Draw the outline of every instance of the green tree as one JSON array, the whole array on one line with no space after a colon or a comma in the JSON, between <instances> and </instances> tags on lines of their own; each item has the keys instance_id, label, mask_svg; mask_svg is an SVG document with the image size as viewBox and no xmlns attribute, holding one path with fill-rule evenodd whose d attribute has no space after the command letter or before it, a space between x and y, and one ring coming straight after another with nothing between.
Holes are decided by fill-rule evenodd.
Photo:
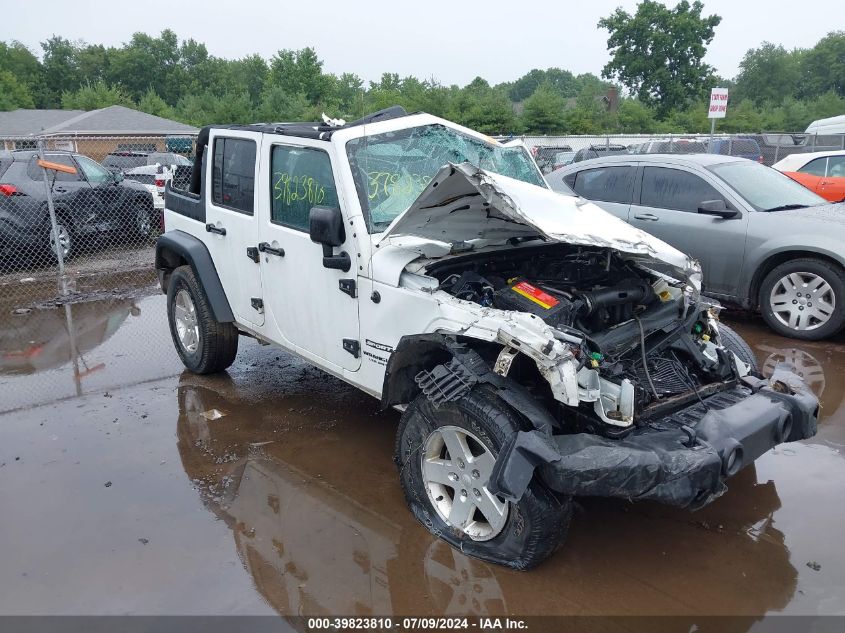
<instances>
[{"instance_id":1,"label":"green tree","mask_svg":"<svg viewBox=\"0 0 845 633\"><path fill-rule=\"evenodd\" d=\"M311 103L315 104L330 97L329 91L333 85L331 78L322 72L322 63L313 48L307 47L300 50L281 50L270 60L269 79L273 85L282 87L286 91L290 93L303 93Z\"/></svg>"},{"instance_id":2,"label":"green tree","mask_svg":"<svg viewBox=\"0 0 845 633\"><path fill-rule=\"evenodd\" d=\"M118 86L110 86L102 81L92 84L87 84L72 92L64 92L61 104L63 109L93 110L115 105L122 105L128 107L134 107L135 105L129 96Z\"/></svg>"},{"instance_id":3,"label":"green tree","mask_svg":"<svg viewBox=\"0 0 845 633\"><path fill-rule=\"evenodd\" d=\"M624 99L620 102L617 114L617 124L620 132L625 133L634 134L647 133L655 131L656 125L654 110L635 99Z\"/></svg>"},{"instance_id":4,"label":"green tree","mask_svg":"<svg viewBox=\"0 0 845 633\"><path fill-rule=\"evenodd\" d=\"M542 83L524 103L524 107L522 115L522 120L525 130L529 133L550 134L562 131L565 127L564 111L566 107L566 100L550 85Z\"/></svg>"},{"instance_id":5,"label":"green tree","mask_svg":"<svg viewBox=\"0 0 845 633\"><path fill-rule=\"evenodd\" d=\"M0 111L8 111L20 108L34 108L35 104L32 96L27 86L22 82L11 72L7 70L0 70Z\"/></svg>"},{"instance_id":6,"label":"green tree","mask_svg":"<svg viewBox=\"0 0 845 633\"><path fill-rule=\"evenodd\" d=\"M781 103L786 97L794 96L799 88L800 76L801 50L788 51L782 46L763 41L760 47L748 50L739 65L740 71L736 78L736 87L731 93L732 98L737 100L748 99L759 105L766 102Z\"/></svg>"},{"instance_id":7,"label":"green tree","mask_svg":"<svg viewBox=\"0 0 845 633\"><path fill-rule=\"evenodd\" d=\"M172 118L174 115L173 109L159 96L151 89L138 101L137 109L146 113L165 118Z\"/></svg>"},{"instance_id":8,"label":"green tree","mask_svg":"<svg viewBox=\"0 0 845 633\"><path fill-rule=\"evenodd\" d=\"M44 92L40 99L42 107L52 108L60 107L63 93L77 90L81 85L76 56L76 47L68 40L59 36L54 36L41 44L44 53L42 63L44 87Z\"/></svg>"},{"instance_id":9,"label":"green tree","mask_svg":"<svg viewBox=\"0 0 845 633\"><path fill-rule=\"evenodd\" d=\"M697 0L691 4L686 0L681 0L673 10L654 0L642 0L633 16L621 8L599 21L598 26L610 32L607 43L611 58L602 70L602 76L619 81L647 105L656 107L659 116L666 116L671 110L683 107L692 100L701 96L712 84L713 68L703 62L707 48L714 36L714 29L722 21L719 15L702 16L703 4Z\"/></svg>"},{"instance_id":10,"label":"green tree","mask_svg":"<svg viewBox=\"0 0 845 633\"><path fill-rule=\"evenodd\" d=\"M517 122L512 105L503 91L492 88L487 81L480 77L476 77L471 83L456 93L450 103L449 117L455 121L466 126L488 134L504 134L514 132Z\"/></svg>"},{"instance_id":11,"label":"green tree","mask_svg":"<svg viewBox=\"0 0 845 633\"><path fill-rule=\"evenodd\" d=\"M837 31L830 33L803 55L801 66L801 84L804 96L818 96L828 91L832 91L841 96L845 96L845 31Z\"/></svg>"},{"instance_id":12,"label":"green tree","mask_svg":"<svg viewBox=\"0 0 845 633\"><path fill-rule=\"evenodd\" d=\"M43 69L37 57L25 46L21 42L13 41L8 44L0 41L0 71L7 71L15 77L17 83L22 85L30 95L36 107L44 107L40 101L44 93L44 86Z\"/></svg>"}]
</instances>

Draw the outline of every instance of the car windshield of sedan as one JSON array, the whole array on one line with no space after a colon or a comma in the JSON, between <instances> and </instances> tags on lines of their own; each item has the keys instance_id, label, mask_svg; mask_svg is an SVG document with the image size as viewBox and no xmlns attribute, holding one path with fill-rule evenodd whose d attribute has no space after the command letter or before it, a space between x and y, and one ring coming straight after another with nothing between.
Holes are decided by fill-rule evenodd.
<instances>
[{"instance_id":1,"label":"car windshield of sedan","mask_svg":"<svg viewBox=\"0 0 845 633\"><path fill-rule=\"evenodd\" d=\"M794 209L826 204L827 201L795 181L775 170L752 161L745 160L715 165L708 168L728 184L758 211L774 211L784 209Z\"/></svg>"},{"instance_id":2,"label":"car windshield of sedan","mask_svg":"<svg viewBox=\"0 0 845 633\"><path fill-rule=\"evenodd\" d=\"M354 139L347 143L347 151L361 206L367 218L370 233L382 232L399 215L407 210L440 169L446 164L468 162L482 169L543 187L547 186L533 161L524 147L506 147L465 134L439 124L432 124Z\"/></svg>"}]
</instances>

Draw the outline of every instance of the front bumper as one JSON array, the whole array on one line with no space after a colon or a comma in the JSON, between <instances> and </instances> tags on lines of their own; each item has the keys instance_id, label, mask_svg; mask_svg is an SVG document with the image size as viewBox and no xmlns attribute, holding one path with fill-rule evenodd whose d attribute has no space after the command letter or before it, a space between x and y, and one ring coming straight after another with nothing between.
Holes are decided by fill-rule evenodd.
<instances>
[{"instance_id":1,"label":"front bumper","mask_svg":"<svg viewBox=\"0 0 845 633\"><path fill-rule=\"evenodd\" d=\"M521 432L504 448L493 472L493 487L506 497L521 496L526 470L536 466L540 477L553 490L568 496L596 496L651 500L682 507L701 508L727 490L726 480L778 444L812 437L817 430L818 400L793 373L779 371L769 382L749 377L732 389L715 394L698 403L649 422L623 439L611 439L586 433L541 437L535 432Z\"/></svg>"}]
</instances>

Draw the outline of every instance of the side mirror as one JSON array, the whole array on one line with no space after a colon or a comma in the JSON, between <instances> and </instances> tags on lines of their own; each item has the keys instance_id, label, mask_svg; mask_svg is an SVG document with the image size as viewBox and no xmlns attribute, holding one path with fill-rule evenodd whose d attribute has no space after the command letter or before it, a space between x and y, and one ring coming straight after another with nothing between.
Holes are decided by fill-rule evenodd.
<instances>
[{"instance_id":1,"label":"side mirror","mask_svg":"<svg viewBox=\"0 0 845 633\"><path fill-rule=\"evenodd\" d=\"M719 199L715 200L704 201L699 204L698 213L719 217L724 219L728 219L737 216L738 211L728 208L724 201L724 200Z\"/></svg>"},{"instance_id":2,"label":"side mirror","mask_svg":"<svg viewBox=\"0 0 845 633\"><path fill-rule=\"evenodd\" d=\"M342 245L346 238L342 214L340 208L334 207L315 206L311 208L309 218L309 227L310 237L313 242L323 245L323 265L327 268L341 270L345 272L349 271L351 267L351 258L346 252L342 252L338 255L333 255L333 248Z\"/></svg>"}]
</instances>

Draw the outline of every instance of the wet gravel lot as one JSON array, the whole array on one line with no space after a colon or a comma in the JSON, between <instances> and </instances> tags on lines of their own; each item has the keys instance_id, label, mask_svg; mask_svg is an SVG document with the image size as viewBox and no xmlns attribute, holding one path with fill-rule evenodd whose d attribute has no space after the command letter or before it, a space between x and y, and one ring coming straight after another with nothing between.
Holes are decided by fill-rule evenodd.
<instances>
[{"instance_id":1,"label":"wet gravel lot","mask_svg":"<svg viewBox=\"0 0 845 633\"><path fill-rule=\"evenodd\" d=\"M728 493L704 510L691 512L644 503L589 499L580 502L567 543L549 561L530 573L513 572L466 558L430 536L407 512L391 457L398 412L380 412L377 401L282 352L242 338L239 357L227 376L198 377L182 371L167 330L164 297L151 290L15 314L13 297L0 299L0 614L505 614L845 614L845 372L845 338L808 344L775 336L757 320L724 317L747 338L767 372L781 361L795 366L822 400L822 417L817 437L771 451L731 481Z\"/></svg>"}]
</instances>

